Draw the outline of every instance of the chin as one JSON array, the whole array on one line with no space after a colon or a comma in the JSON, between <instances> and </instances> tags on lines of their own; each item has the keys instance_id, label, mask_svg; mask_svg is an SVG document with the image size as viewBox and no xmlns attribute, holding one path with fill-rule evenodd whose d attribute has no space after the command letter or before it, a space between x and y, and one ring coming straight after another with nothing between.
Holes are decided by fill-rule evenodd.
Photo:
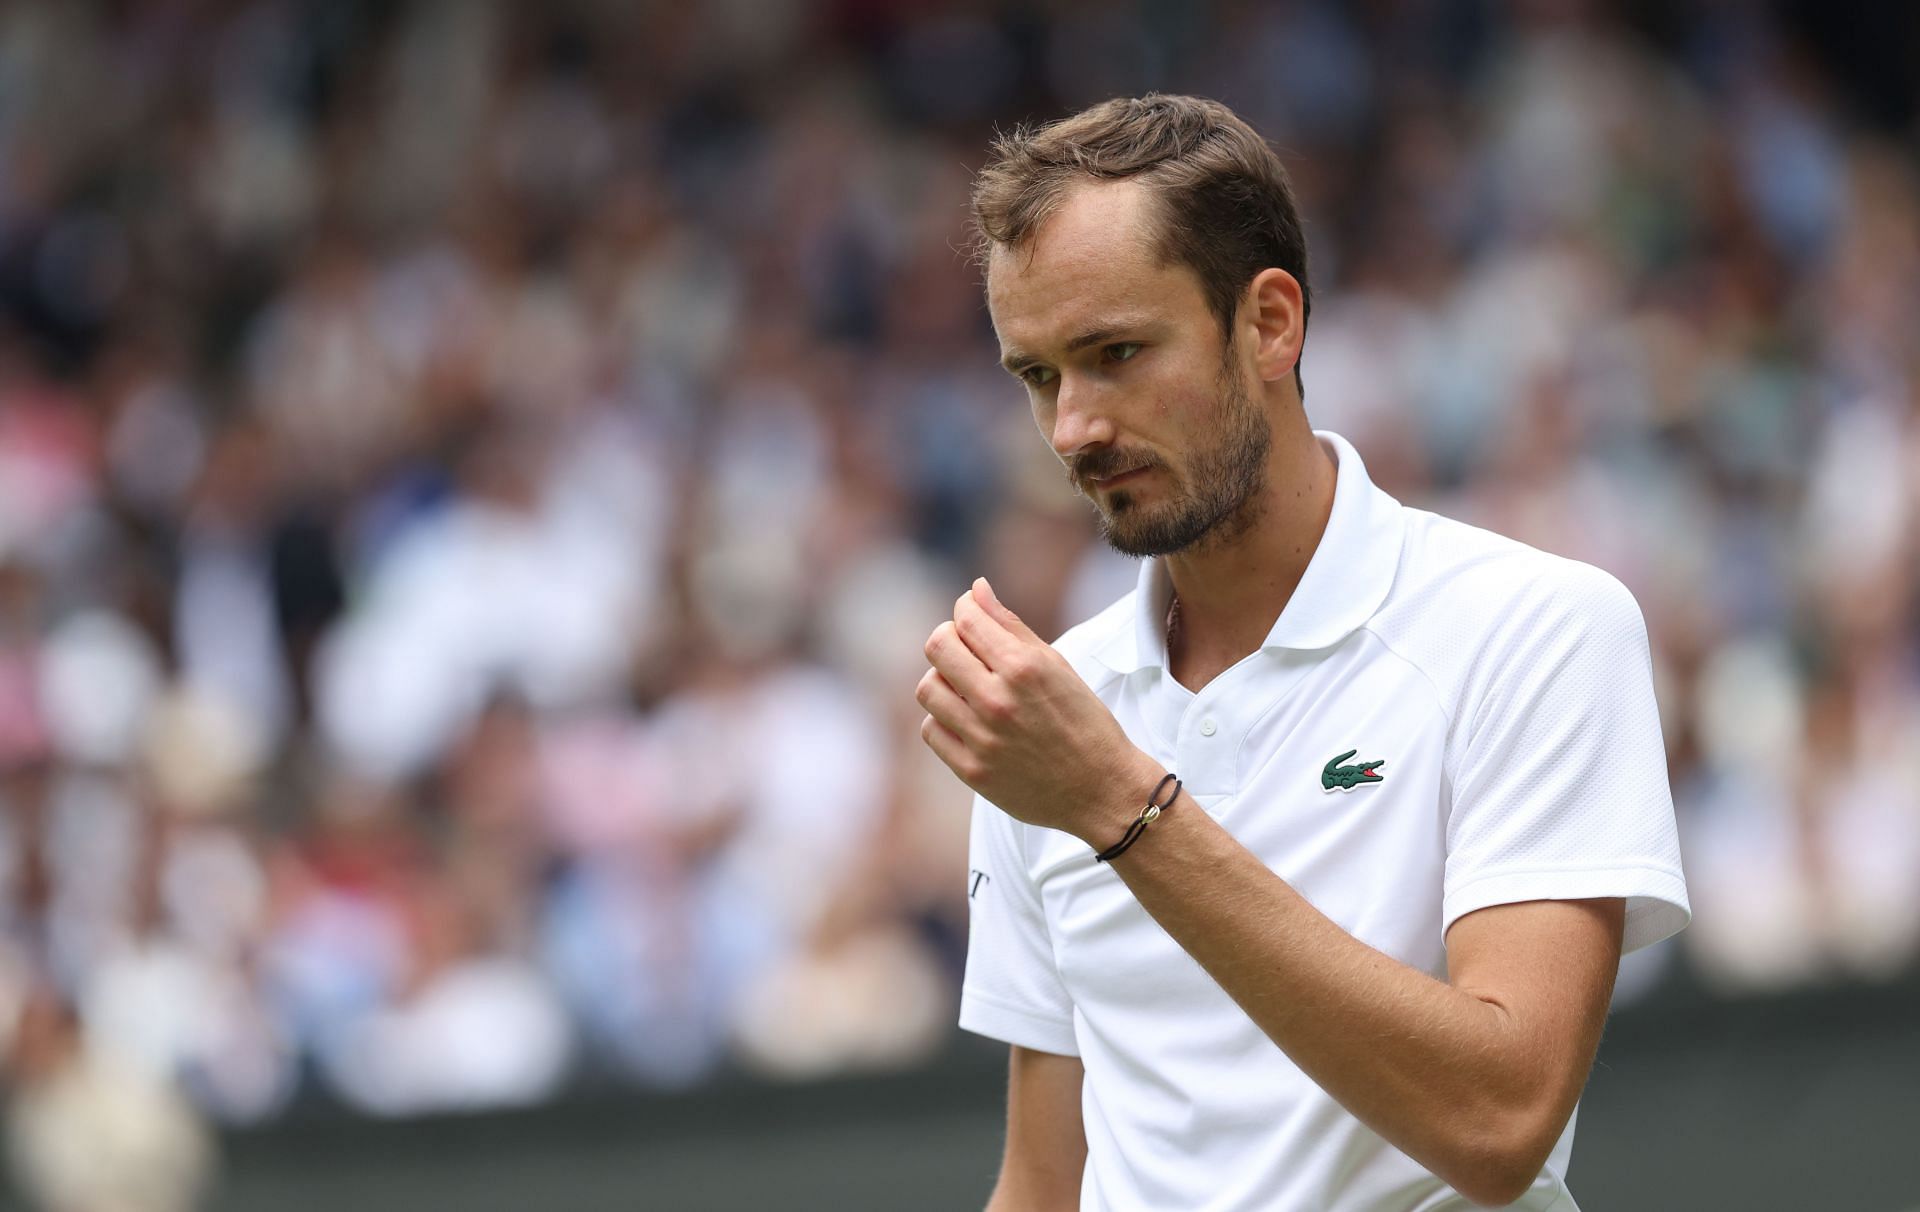
<instances>
[{"instance_id":1,"label":"chin","mask_svg":"<svg viewBox=\"0 0 1920 1212\"><path fill-rule=\"evenodd\" d=\"M1242 501L1238 506L1212 513L1203 511L1196 502L1178 499L1164 502L1156 509L1144 507L1138 500L1117 493L1100 513L1102 537L1115 551L1137 558L1158 557L1206 549L1238 539L1257 524L1263 512L1256 503Z\"/></svg>"},{"instance_id":2,"label":"chin","mask_svg":"<svg viewBox=\"0 0 1920 1212\"><path fill-rule=\"evenodd\" d=\"M1102 513L1102 536L1109 546L1125 555L1141 558L1173 554L1189 545L1176 517L1156 517L1140 507L1116 501L1112 508Z\"/></svg>"}]
</instances>

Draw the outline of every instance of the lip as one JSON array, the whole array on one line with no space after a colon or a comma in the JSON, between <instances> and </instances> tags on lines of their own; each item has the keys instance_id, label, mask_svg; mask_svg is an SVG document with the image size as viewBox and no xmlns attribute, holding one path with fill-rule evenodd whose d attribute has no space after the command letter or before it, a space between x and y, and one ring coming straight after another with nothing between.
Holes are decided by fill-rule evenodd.
<instances>
[{"instance_id":1,"label":"lip","mask_svg":"<svg viewBox=\"0 0 1920 1212\"><path fill-rule=\"evenodd\" d=\"M1091 482L1100 489L1110 489L1130 482L1149 471L1150 467L1141 467L1111 477L1095 479Z\"/></svg>"}]
</instances>

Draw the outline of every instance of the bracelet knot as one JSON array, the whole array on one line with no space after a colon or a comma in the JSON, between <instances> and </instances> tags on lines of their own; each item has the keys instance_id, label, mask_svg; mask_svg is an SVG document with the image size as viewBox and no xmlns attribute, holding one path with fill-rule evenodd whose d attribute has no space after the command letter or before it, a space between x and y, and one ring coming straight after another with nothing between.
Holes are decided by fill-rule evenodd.
<instances>
[{"instance_id":1,"label":"bracelet knot","mask_svg":"<svg viewBox=\"0 0 1920 1212\"><path fill-rule=\"evenodd\" d=\"M1146 805L1130 825L1122 838L1112 847L1096 853L1095 858L1098 863L1109 863L1131 847L1164 810L1171 807L1180 792L1182 781L1171 772L1166 774L1155 788ZM1160 793L1166 789L1170 782L1173 789L1162 802Z\"/></svg>"}]
</instances>

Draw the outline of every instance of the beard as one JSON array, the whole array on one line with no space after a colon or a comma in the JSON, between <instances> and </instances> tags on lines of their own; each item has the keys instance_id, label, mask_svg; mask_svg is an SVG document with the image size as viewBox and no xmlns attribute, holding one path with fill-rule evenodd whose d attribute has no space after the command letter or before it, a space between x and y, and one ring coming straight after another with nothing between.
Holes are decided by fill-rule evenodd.
<instances>
[{"instance_id":1,"label":"beard","mask_svg":"<svg viewBox=\"0 0 1920 1212\"><path fill-rule=\"evenodd\" d=\"M1214 441L1192 453L1181 472L1149 455L1145 460L1115 449L1089 453L1073 466L1070 477L1095 504L1103 540L1113 549L1133 557L1163 556L1186 551L1200 551L1235 540L1256 525L1263 510L1267 460L1272 444L1271 426L1235 371L1230 354L1220 374L1220 420ZM1166 501L1149 505L1124 489L1110 492L1104 506L1081 486L1087 479L1107 477L1143 467L1158 468L1171 481Z\"/></svg>"}]
</instances>

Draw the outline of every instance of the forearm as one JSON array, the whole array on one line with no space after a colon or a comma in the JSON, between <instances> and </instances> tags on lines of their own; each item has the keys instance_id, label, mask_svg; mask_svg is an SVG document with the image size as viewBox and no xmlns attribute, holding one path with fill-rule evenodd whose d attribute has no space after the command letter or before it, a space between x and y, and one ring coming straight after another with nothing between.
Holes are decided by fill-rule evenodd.
<instances>
[{"instance_id":1,"label":"forearm","mask_svg":"<svg viewBox=\"0 0 1920 1212\"><path fill-rule=\"evenodd\" d=\"M1015 1047L1010 1048L1006 1149L1001 1172L985 1212L1070 1212L1077 1208L1087 1152L1080 1102L1084 1070L1078 1058Z\"/></svg>"},{"instance_id":2,"label":"forearm","mask_svg":"<svg viewBox=\"0 0 1920 1212\"><path fill-rule=\"evenodd\" d=\"M1063 1134L1056 1125L1041 1134L1042 1139L1020 1139L1021 1134L1031 1131L1022 1127L1017 1112L1009 1116L1009 1151L984 1212L1072 1212L1079 1207L1079 1195L1087 1151L1075 1112L1072 1125L1072 1139L1059 1139Z\"/></svg>"},{"instance_id":3,"label":"forearm","mask_svg":"<svg viewBox=\"0 0 1920 1212\"><path fill-rule=\"evenodd\" d=\"M1373 1130L1470 1196L1487 1191L1489 1175L1507 1182L1528 1157L1545 1155L1577 1096L1539 1060L1546 1050L1533 1025L1518 1019L1497 997L1455 987L1370 948L1326 917L1186 798L1113 865L1144 907L1306 1074Z\"/></svg>"},{"instance_id":4,"label":"forearm","mask_svg":"<svg viewBox=\"0 0 1920 1212\"><path fill-rule=\"evenodd\" d=\"M1070 1197L1052 1200L1029 1192L1023 1192L1003 1179L994 1189L984 1212L1076 1212L1079 1203L1077 1191Z\"/></svg>"}]
</instances>

